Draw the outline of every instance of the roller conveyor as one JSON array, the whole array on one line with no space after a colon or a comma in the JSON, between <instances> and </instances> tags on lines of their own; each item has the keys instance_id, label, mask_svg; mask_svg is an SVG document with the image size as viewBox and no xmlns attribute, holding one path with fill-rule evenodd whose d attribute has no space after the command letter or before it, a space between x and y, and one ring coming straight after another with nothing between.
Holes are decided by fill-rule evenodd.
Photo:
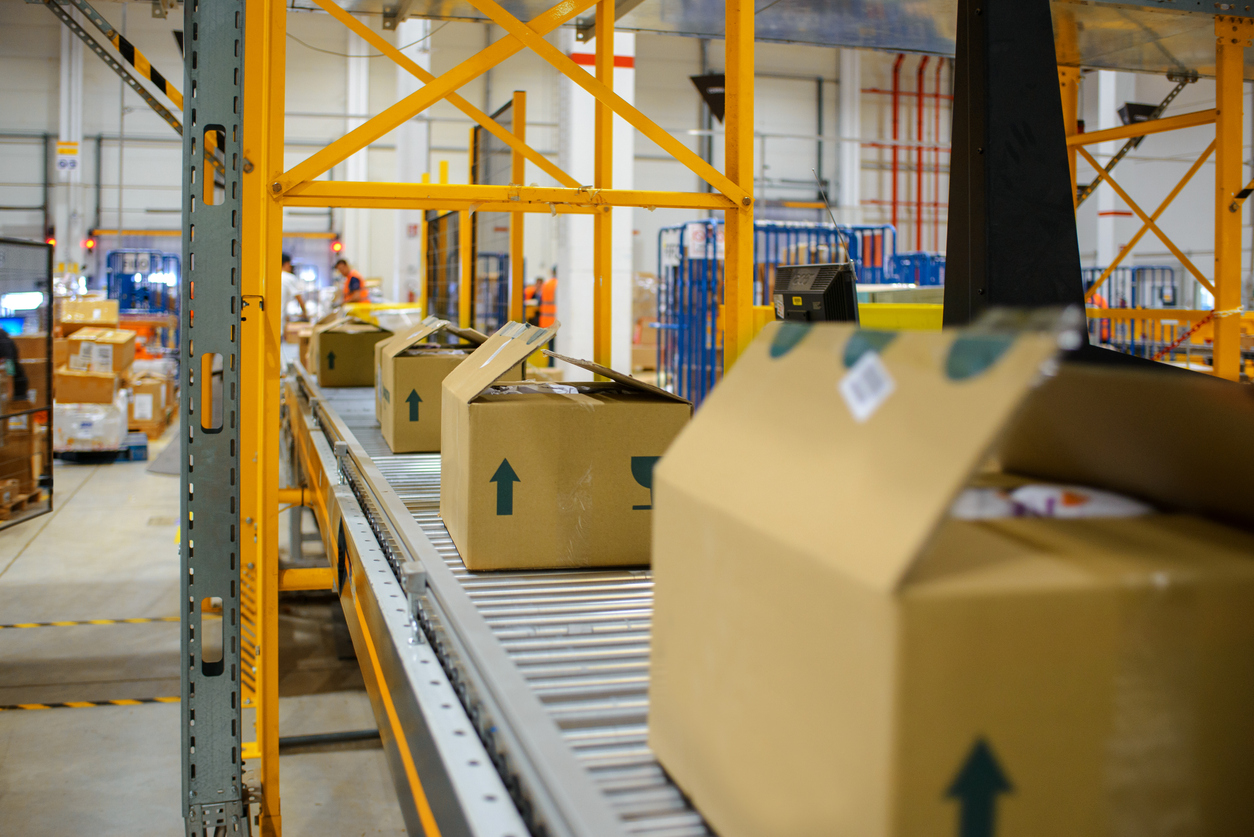
<instances>
[{"instance_id":1,"label":"roller conveyor","mask_svg":"<svg viewBox=\"0 0 1254 837\"><path fill-rule=\"evenodd\" d=\"M336 453L327 477L335 483L337 469L369 522L376 544L387 557L394 578L404 586L424 636L416 638L411 624L390 642L403 655L407 646L429 642L485 747L527 827L535 834L625 834L664 837L699 837L713 833L656 761L647 744L647 728L652 580L648 570L586 570L471 573L466 569L439 516L439 454L393 455L379 432L372 389L317 389L299 367L288 385L289 417L295 436L302 421ZM509 715L539 707L532 723L509 723ZM398 774L397 757L391 752L393 773L405 804L407 777ZM383 675L392 694L407 687L404 679ZM302 463L307 475L317 470L317 463Z\"/></svg>"}]
</instances>

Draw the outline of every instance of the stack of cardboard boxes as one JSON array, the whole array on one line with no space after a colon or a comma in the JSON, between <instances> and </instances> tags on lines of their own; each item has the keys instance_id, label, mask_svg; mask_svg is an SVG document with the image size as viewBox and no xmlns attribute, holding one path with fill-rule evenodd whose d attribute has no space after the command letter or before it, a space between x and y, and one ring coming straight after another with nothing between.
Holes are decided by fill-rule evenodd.
<instances>
[{"instance_id":1,"label":"stack of cardboard boxes","mask_svg":"<svg viewBox=\"0 0 1254 837\"><path fill-rule=\"evenodd\" d=\"M107 448L115 442L119 431L124 435L127 429L145 432L152 439L164 433L175 409L173 378L148 372L136 373L133 369L136 351L136 333L119 327L117 300L86 299L78 300L65 299L59 305L58 337L53 341L54 397L59 411L80 430L75 433L58 433L58 446L69 449Z\"/></svg>"}]
</instances>

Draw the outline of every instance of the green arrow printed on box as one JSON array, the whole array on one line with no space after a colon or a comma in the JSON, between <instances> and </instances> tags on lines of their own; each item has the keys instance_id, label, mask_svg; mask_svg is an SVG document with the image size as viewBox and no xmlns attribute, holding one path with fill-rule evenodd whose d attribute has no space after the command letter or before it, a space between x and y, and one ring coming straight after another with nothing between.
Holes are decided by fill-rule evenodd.
<instances>
[{"instance_id":1,"label":"green arrow printed on box","mask_svg":"<svg viewBox=\"0 0 1254 837\"><path fill-rule=\"evenodd\" d=\"M959 772L946 792L947 797L958 800L960 805L960 815L958 837L996 837L996 805L998 795L1013 792L1013 787L1001 767L987 742L981 738L976 741Z\"/></svg>"},{"instance_id":2,"label":"green arrow printed on box","mask_svg":"<svg viewBox=\"0 0 1254 837\"><path fill-rule=\"evenodd\" d=\"M419 406L422 402L422 400L415 390L411 390L410 395L406 398L406 402L409 406L409 421L414 422L419 420Z\"/></svg>"},{"instance_id":3,"label":"green arrow printed on box","mask_svg":"<svg viewBox=\"0 0 1254 837\"><path fill-rule=\"evenodd\" d=\"M513 484L521 481L510 465L507 459L503 459L490 481L497 483L497 504L496 515L501 516L513 515Z\"/></svg>"}]
</instances>

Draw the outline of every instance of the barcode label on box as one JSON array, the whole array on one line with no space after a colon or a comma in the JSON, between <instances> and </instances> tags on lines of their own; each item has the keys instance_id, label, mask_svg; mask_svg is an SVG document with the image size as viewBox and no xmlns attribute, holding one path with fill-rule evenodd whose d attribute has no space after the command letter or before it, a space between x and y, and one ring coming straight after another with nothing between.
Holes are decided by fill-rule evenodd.
<instances>
[{"instance_id":1,"label":"barcode label on box","mask_svg":"<svg viewBox=\"0 0 1254 837\"><path fill-rule=\"evenodd\" d=\"M87 371L90 367L90 357L80 354L78 355L73 355L68 358L68 364L70 369L78 371Z\"/></svg>"},{"instance_id":2,"label":"barcode label on box","mask_svg":"<svg viewBox=\"0 0 1254 837\"><path fill-rule=\"evenodd\" d=\"M133 416L135 421L149 421L153 420L154 414L154 399L152 394L138 394L134 396L133 411Z\"/></svg>"},{"instance_id":3,"label":"barcode label on box","mask_svg":"<svg viewBox=\"0 0 1254 837\"><path fill-rule=\"evenodd\" d=\"M113 371L113 346L110 344L90 344L94 347L92 356L91 367L91 371L98 372L109 372Z\"/></svg>"},{"instance_id":4,"label":"barcode label on box","mask_svg":"<svg viewBox=\"0 0 1254 837\"><path fill-rule=\"evenodd\" d=\"M867 350L839 382L838 388L856 422L862 423L868 420L891 395L897 385L877 352Z\"/></svg>"}]
</instances>

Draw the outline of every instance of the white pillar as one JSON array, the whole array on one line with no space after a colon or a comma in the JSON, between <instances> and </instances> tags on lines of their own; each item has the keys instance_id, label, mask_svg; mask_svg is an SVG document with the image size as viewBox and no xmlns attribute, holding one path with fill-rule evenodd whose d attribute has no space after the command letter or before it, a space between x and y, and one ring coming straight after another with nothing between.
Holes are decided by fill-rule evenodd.
<instances>
[{"instance_id":1,"label":"white pillar","mask_svg":"<svg viewBox=\"0 0 1254 837\"><path fill-rule=\"evenodd\" d=\"M359 37L349 31L346 82L346 132L353 130L365 122L369 111L369 46ZM370 250L369 210L348 207L343 213L344 222L343 237L345 248L342 254L363 276L369 275L371 268L369 256ZM347 159L345 165L345 179L352 182L368 181L368 149L363 149Z\"/></svg>"},{"instance_id":2,"label":"white pillar","mask_svg":"<svg viewBox=\"0 0 1254 837\"><path fill-rule=\"evenodd\" d=\"M423 211L418 210L396 210L394 269L390 277L385 277L384 301L406 301L412 291L416 298L420 290L422 246L420 235ZM396 130L396 178L398 182L419 182L423 174L430 172L430 125L424 113L404 123ZM421 19L409 19L400 23L396 29L398 46L417 43L403 50L405 55L425 70L430 70L430 21ZM419 79L402 67L397 66L397 101L414 93L423 85Z\"/></svg>"},{"instance_id":3,"label":"white pillar","mask_svg":"<svg viewBox=\"0 0 1254 837\"><path fill-rule=\"evenodd\" d=\"M839 58L839 118L838 125L840 137L857 138L861 136L861 64L859 50L841 48ZM839 184L837 217L845 224L858 224L862 221L861 200L861 144L853 141L841 141L839 149L838 176Z\"/></svg>"},{"instance_id":4,"label":"white pillar","mask_svg":"<svg viewBox=\"0 0 1254 837\"><path fill-rule=\"evenodd\" d=\"M1096 267L1105 268L1113 261L1122 245L1119 235L1122 225L1118 223L1119 218L1131 215L1131 211L1107 184L1103 183L1097 188ZM1122 124L1118 115L1118 109L1135 96L1135 75L1130 73L1120 73L1113 71L1098 71L1098 130L1113 128ZM1105 166L1123 142L1106 142L1098 144L1096 158L1099 165ZM1121 175L1126 179L1132 165L1131 161L1125 161L1113 173L1117 179Z\"/></svg>"},{"instance_id":5,"label":"white pillar","mask_svg":"<svg viewBox=\"0 0 1254 837\"><path fill-rule=\"evenodd\" d=\"M63 185L56 193L60 196L55 205L54 221L57 232L56 261L82 265L84 255L81 243L85 236L82 183L82 162L84 158L82 146L82 99L83 77L82 42L65 27L61 27L58 146L55 158L58 178Z\"/></svg>"},{"instance_id":6,"label":"white pillar","mask_svg":"<svg viewBox=\"0 0 1254 837\"><path fill-rule=\"evenodd\" d=\"M579 358L593 358L593 226L590 216L562 215L559 226L558 291L558 318L562 325L557 338L560 353ZM631 369L633 263L632 208L613 208L613 287L612 368L629 373ZM563 77L559 129L562 139L560 165L583 185L594 183L595 99L572 81ZM634 180L634 129L621 118L615 118L613 136L613 188L632 189ZM634 33L616 32L614 93L634 105ZM563 30L563 48L593 73L590 59L595 53L595 40L577 45L571 30ZM567 379L577 380L585 376L580 369L566 368Z\"/></svg>"}]
</instances>

